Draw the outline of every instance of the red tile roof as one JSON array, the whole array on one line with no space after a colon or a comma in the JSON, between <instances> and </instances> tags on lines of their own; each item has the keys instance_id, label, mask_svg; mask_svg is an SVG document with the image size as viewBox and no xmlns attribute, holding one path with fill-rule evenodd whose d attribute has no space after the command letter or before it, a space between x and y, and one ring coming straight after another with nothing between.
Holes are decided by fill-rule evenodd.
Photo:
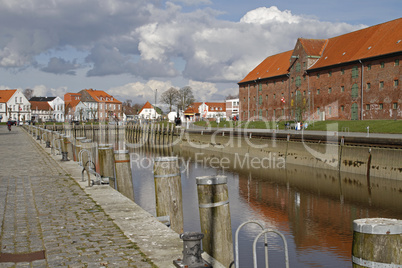
<instances>
[{"instance_id":1,"label":"red tile roof","mask_svg":"<svg viewBox=\"0 0 402 268\"><path fill-rule=\"evenodd\" d=\"M253 70L242 80L238 83L241 83L251 81L283 75L287 75L287 70L289 67L289 60L293 52L293 50L274 55L268 57Z\"/></svg>"},{"instance_id":2,"label":"red tile roof","mask_svg":"<svg viewBox=\"0 0 402 268\"><path fill-rule=\"evenodd\" d=\"M321 57L311 68L312 69L319 68L342 63L350 62L393 53L402 51L402 18L391 21L346 34L336 37L328 39L328 43Z\"/></svg>"},{"instance_id":3,"label":"red tile roof","mask_svg":"<svg viewBox=\"0 0 402 268\"><path fill-rule=\"evenodd\" d=\"M15 89L11 89L13 90L0 90L0 103L7 103L9 100L14 94L17 90Z\"/></svg>"},{"instance_id":4,"label":"red tile roof","mask_svg":"<svg viewBox=\"0 0 402 268\"><path fill-rule=\"evenodd\" d=\"M302 45L306 53L310 56L322 56L309 69L309 70L331 66L370 58L400 52L402 51L402 18L384 23L346 34L340 36L327 39L298 39ZM293 50L267 57L263 62L262 62L243 79L238 84L260 79L269 78L287 74L287 71Z\"/></svg>"},{"instance_id":5,"label":"red tile roof","mask_svg":"<svg viewBox=\"0 0 402 268\"><path fill-rule=\"evenodd\" d=\"M328 41L327 39L308 39L301 38L297 39L299 40L308 56L321 56L326 45Z\"/></svg>"},{"instance_id":6,"label":"red tile roof","mask_svg":"<svg viewBox=\"0 0 402 268\"><path fill-rule=\"evenodd\" d=\"M48 102L38 101L30 101L31 105L31 110L37 110L46 111L53 110L51 106L50 106Z\"/></svg>"},{"instance_id":7,"label":"red tile roof","mask_svg":"<svg viewBox=\"0 0 402 268\"><path fill-rule=\"evenodd\" d=\"M154 109L154 107L147 101L140 111L139 113L140 113L145 109Z\"/></svg>"},{"instance_id":8,"label":"red tile roof","mask_svg":"<svg viewBox=\"0 0 402 268\"><path fill-rule=\"evenodd\" d=\"M223 103L219 102L205 102L205 103L208 107L209 108L208 111L213 111L226 112L226 102ZM215 109L218 108L218 110Z\"/></svg>"},{"instance_id":9,"label":"red tile roof","mask_svg":"<svg viewBox=\"0 0 402 268\"><path fill-rule=\"evenodd\" d=\"M112 103L121 104L121 102L116 99L112 96L103 91L99 90L87 89L84 90L96 101L99 102Z\"/></svg>"}]
</instances>

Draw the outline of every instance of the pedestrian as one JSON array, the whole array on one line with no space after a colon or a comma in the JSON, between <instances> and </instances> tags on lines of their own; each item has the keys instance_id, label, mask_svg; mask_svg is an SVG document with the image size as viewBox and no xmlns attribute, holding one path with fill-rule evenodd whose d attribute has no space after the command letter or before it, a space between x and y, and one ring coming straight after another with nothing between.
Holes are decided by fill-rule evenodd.
<instances>
[{"instance_id":1,"label":"pedestrian","mask_svg":"<svg viewBox=\"0 0 402 268\"><path fill-rule=\"evenodd\" d=\"M7 123L8 129L10 132L11 130L11 128L12 122L10 117Z\"/></svg>"}]
</instances>

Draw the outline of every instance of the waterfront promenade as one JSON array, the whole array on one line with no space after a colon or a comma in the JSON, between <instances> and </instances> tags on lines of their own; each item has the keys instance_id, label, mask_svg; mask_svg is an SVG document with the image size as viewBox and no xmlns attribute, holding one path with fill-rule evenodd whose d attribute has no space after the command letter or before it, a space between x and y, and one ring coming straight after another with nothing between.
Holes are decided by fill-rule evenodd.
<instances>
[{"instance_id":1,"label":"waterfront promenade","mask_svg":"<svg viewBox=\"0 0 402 268\"><path fill-rule=\"evenodd\" d=\"M152 218L132 202L128 200L108 186L100 186L87 189L77 182L81 173L77 163L70 161L61 166L59 162L24 130L20 127L14 127L10 133L5 126L0 126L0 144L1 148L0 171L0 267L164 267L163 261L172 265L173 258L181 253L182 248L178 234L166 232L163 225L152 226L148 228L161 228L161 231L155 230L155 234L161 236L161 232L171 236L172 249L167 250L170 256L166 256L166 252L158 252L158 243L154 241L133 224L135 217L127 218L128 213L139 215L145 221L135 222L147 225L147 219ZM122 230L117 216L107 210L113 210L126 220L128 227ZM155 247L144 253L140 248L153 243ZM75 175L69 170L69 166L78 171ZM98 201L96 195L103 201L102 207ZM137 229L136 234L129 234ZM112 209L113 204L119 207ZM159 247L168 248L164 244ZM87 190L95 192L90 194ZM98 190L102 188L102 193Z\"/></svg>"}]
</instances>

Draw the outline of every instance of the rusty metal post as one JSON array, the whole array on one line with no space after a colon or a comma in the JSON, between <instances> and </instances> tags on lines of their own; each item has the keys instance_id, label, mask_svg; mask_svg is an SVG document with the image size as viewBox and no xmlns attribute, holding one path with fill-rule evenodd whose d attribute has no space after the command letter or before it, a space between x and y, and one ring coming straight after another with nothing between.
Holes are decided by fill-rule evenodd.
<instances>
[{"instance_id":1,"label":"rusty metal post","mask_svg":"<svg viewBox=\"0 0 402 268\"><path fill-rule=\"evenodd\" d=\"M186 268L184 267L193 268L212 268L211 264L202 259L201 252L202 254L201 243L201 239L205 236L201 233L197 232L186 232L182 234L181 233L180 237L183 241L183 259L174 260L173 263L177 268Z\"/></svg>"}]
</instances>

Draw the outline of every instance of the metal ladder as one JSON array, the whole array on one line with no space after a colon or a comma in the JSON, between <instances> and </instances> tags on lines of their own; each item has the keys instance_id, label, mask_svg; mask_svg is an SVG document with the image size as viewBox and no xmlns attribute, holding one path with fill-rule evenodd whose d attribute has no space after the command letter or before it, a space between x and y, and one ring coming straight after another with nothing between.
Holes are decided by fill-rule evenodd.
<instances>
[{"instance_id":1,"label":"metal ladder","mask_svg":"<svg viewBox=\"0 0 402 268\"><path fill-rule=\"evenodd\" d=\"M238 227L235 234L235 268L240 268L239 263L239 255L238 236L240 231L245 225L250 224L255 224L259 226L262 230L257 236L254 240L253 245L253 268L257 268L257 260L256 245L258 241L258 240L263 234L264 236L265 254L265 267L267 268L269 267L268 258L268 243L267 234L271 232L275 233L281 237L283 241L284 245L285 255L285 262L286 268L289 268L289 264L288 249L286 240L283 234L280 232L276 230L270 229L265 229L264 224L261 223L257 221L252 220L245 222Z\"/></svg>"}]
</instances>

